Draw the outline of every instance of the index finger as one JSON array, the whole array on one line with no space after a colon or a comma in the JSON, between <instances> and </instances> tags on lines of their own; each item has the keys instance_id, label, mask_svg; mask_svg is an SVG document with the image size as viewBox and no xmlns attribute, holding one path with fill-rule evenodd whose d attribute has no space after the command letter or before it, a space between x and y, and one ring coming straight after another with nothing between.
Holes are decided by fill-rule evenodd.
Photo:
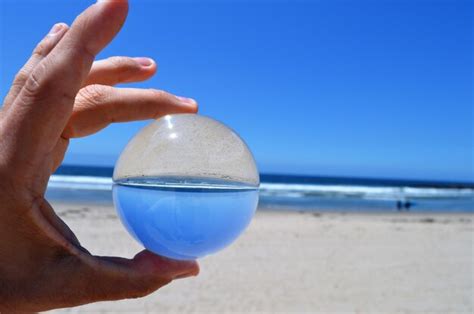
<instances>
[{"instance_id":1,"label":"index finger","mask_svg":"<svg viewBox=\"0 0 474 314\"><path fill-rule=\"evenodd\" d=\"M31 156L41 156L52 150L63 130L72 111L74 100L88 73L95 57L113 38L120 29L124 22L128 11L128 2L124 0L107 0L98 2L91 6L76 18L69 31L51 52L35 69L30 75L8 114L8 127L14 135L15 142L21 143L22 155Z\"/></svg>"}]
</instances>

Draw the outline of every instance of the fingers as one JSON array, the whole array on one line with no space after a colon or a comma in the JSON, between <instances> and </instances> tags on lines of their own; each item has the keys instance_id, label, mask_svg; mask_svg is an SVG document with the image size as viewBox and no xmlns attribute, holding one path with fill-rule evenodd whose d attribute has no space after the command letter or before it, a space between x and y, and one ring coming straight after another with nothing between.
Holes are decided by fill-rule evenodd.
<instances>
[{"instance_id":1,"label":"fingers","mask_svg":"<svg viewBox=\"0 0 474 314\"><path fill-rule=\"evenodd\" d=\"M194 100L186 98L178 97L163 91L128 88L120 89L107 86L97 85L91 85L81 90L78 95L74 109L70 119L62 135L65 139L86 136L94 133L102 129L111 123L116 122L123 122L139 120L154 119L168 114L177 113L193 113L197 112L197 105Z\"/></svg>"},{"instance_id":2,"label":"fingers","mask_svg":"<svg viewBox=\"0 0 474 314\"><path fill-rule=\"evenodd\" d=\"M125 19L128 9L128 4L126 0L112 0L98 2L87 9L76 19L67 33L46 58L41 61L31 73L9 111L9 126L13 131L15 140L22 144L21 148L27 156L38 158L47 154L52 151L66 124L72 111L76 95L86 78L96 54L108 44L120 29ZM29 164L42 161L31 159L23 161Z\"/></svg>"},{"instance_id":3,"label":"fingers","mask_svg":"<svg viewBox=\"0 0 474 314\"><path fill-rule=\"evenodd\" d=\"M26 81L31 73L35 68L50 52L57 44L68 30L68 26L63 23L58 23L53 26L47 35L43 39L36 47L33 51L32 55L28 61L18 73L13 81L12 86L4 101L4 110L7 110L8 108L13 102L18 95Z\"/></svg>"},{"instance_id":4,"label":"fingers","mask_svg":"<svg viewBox=\"0 0 474 314\"><path fill-rule=\"evenodd\" d=\"M70 138L83 137L97 132L112 123L151 119L155 119L167 114L178 113L193 113L197 112L197 103L192 99L175 96L164 91L127 88L128 89L121 89L100 85L90 85L80 91L77 97L73 112L67 125L64 130L53 151L53 163L51 169L51 173L57 169L63 160Z\"/></svg>"},{"instance_id":5,"label":"fingers","mask_svg":"<svg viewBox=\"0 0 474 314\"><path fill-rule=\"evenodd\" d=\"M156 64L152 59L146 58L113 57L112 57L107 59L94 62L89 74L83 85L85 86L95 84L108 85L112 86L119 83L136 82L143 81L155 74L157 68Z\"/></svg>"}]
</instances>

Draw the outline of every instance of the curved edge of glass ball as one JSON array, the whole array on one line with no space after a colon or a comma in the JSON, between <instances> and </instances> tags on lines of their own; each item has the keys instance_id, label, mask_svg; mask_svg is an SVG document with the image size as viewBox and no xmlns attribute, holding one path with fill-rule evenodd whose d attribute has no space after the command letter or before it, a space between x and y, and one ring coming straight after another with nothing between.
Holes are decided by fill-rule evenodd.
<instances>
[{"instance_id":1,"label":"curved edge of glass ball","mask_svg":"<svg viewBox=\"0 0 474 314\"><path fill-rule=\"evenodd\" d=\"M195 114L174 114L165 116L151 123L141 130L127 145L117 161L114 171L113 179L116 184L123 181L150 177L157 178L204 178L224 184L228 183L239 184L247 187L258 188L260 183L259 175L255 160L247 145L241 137L229 127L211 118Z\"/></svg>"}]
</instances>

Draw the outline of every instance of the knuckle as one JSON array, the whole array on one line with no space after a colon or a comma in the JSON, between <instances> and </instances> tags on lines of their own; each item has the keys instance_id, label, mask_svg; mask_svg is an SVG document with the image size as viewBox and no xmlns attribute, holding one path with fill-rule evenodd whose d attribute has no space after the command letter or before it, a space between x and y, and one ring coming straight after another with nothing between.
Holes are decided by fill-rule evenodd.
<instances>
[{"instance_id":1,"label":"knuckle","mask_svg":"<svg viewBox=\"0 0 474 314\"><path fill-rule=\"evenodd\" d=\"M133 61L126 57L117 56L113 56L113 57L108 58L108 62L115 68L129 68L135 66L135 64Z\"/></svg>"},{"instance_id":2,"label":"knuckle","mask_svg":"<svg viewBox=\"0 0 474 314\"><path fill-rule=\"evenodd\" d=\"M126 57L122 57L117 56L113 57L109 57L108 61L112 68L115 70L117 79L120 83L120 81L125 81L132 75L139 71L140 71L140 66L130 58Z\"/></svg>"},{"instance_id":3,"label":"knuckle","mask_svg":"<svg viewBox=\"0 0 474 314\"><path fill-rule=\"evenodd\" d=\"M31 97L37 98L47 90L49 86L50 85L48 81L44 79L42 79L41 75L37 69L36 71L34 71L26 78L24 86L24 90L27 95Z\"/></svg>"},{"instance_id":4,"label":"knuckle","mask_svg":"<svg viewBox=\"0 0 474 314\"><path fill-rule=\"evenodd\" d=\"M47 99L54 99L54 101L64 103L73 103L75 96L68 88L64 88L64 84L58 79L60 73L49 72L46 70L48 66L45 62L41 62L27 77L23 86L24 92L23 96L33 100L34 101L41 101Z\"/></svg>"},{"instance_id":5,"label":"knuckle","mask_svg":"<svg viewBox=\"0 0 474 314\"><path fill-rule=\"evenodd\" d=\"M41 42L37 44L37 45L34 49L32 54L34 55L32 56L44 57L47 53L48 49L49 51L47 43L46 44L45 40L42 40Z\"/></svg>"},{"instance_id":6,"label":"knuckle","mask_svg":"<svg viewBox=\"0 0 474 314\"><path fill-rule=\"evenodd\" d=\"M82 89L81 89L80 93L83 103L94 105L104 103L108 97L106 89L104 86L93 84L94 85L89 85Z\"/></svg>"},{"instance_id":7,"label":"knuckle","mask_svg":"<svg viewBox=\"0 0 474 314\"><path fill-rule=\"evenodd\" d=\"M167 98L169 97L169 93L166 92L162 90L152 89L150 89L150 90L154 97L159 98Z\"/></svg>"},{"instance_id":8,"label":"knuckle","mask_svg":"<svg viewBox=\"0 0 474 314\"><path fill-rule=\"evenodd\" d=\"M28 78L29 77L29 73L27 69L23 68L16 74L13 84L13 86L18 86L16 85L24 84Z\"/></svg>"}]
</instances>

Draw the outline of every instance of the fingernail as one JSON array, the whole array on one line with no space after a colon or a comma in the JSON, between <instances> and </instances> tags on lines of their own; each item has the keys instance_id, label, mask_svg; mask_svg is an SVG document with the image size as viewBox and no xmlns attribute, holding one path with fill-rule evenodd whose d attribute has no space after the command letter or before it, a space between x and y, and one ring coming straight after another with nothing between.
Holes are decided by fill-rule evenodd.
<instances>
[{"instance_id":1,"label":"fingernail","mask_svg":"<svg viewBox=\"0 0 474 314\"><path fill-rule=\"evenodd\" d=\"M64 25L63 23L58 23L54 25L51 29L48 34L48 36L53 36L57 34L63 29Z\"/></svg>"},{"instance_id":2,"label":"fingernail","mask_svg":"<svg viewBox=\"0 0 474 314\"><path fill-rule=\"evenodd\" d=\"M194 99L190 98L183 97L179 96L176 96L181 102L186 104L193 105L197 105L197 103Z\"/></svg>"},{"instance_id":3,"label":"fingernail","mask_svg":"<svg viewBox=\"0 0 474 314\"><path fill-rule=\"evenodd\" d=\"M153 63L154 63L152 59L143 57L134 58L134 60L139 64L144 67L148 67L153 65Z\"/></svg>"},{"instance_id":4,"label":"fingernail","mask_svg":"<svg viewBox=\"0 0 474 314\"><path fill-rule=\"evenodd\" d=\"M192 277L196 277L198 274L194 272L190 272L185 274L179 275L173 278L173 280L175 280L187 278Z\"/></svg>"}]
</instances>

